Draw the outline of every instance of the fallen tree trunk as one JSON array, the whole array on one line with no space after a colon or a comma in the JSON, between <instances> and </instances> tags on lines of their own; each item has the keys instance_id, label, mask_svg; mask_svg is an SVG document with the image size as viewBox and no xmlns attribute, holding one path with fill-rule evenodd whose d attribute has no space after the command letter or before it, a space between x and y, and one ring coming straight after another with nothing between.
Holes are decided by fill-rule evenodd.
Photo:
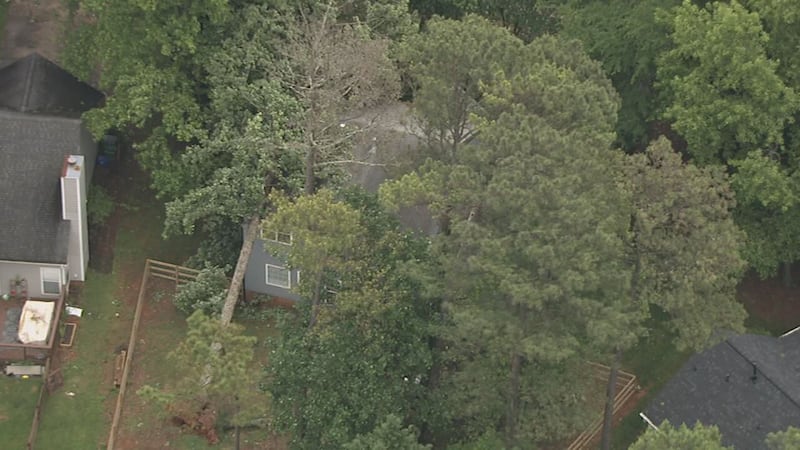
<instances>
[{"instance_id":1,"label":"fallen tree trunk","mask_svg":"<svg viewBox=\"0 0 800 450\"><path fill-rule=\"evenodd\" d=\"M237 263L225 301L222 309L221 318L222 325L227 325L231 323L236 304L238 300L247 266L248 261L252 251L254 243L258 235L258 231L260 226L260 218L256 215L248 223Z\"/></svg>"}]
</instances>

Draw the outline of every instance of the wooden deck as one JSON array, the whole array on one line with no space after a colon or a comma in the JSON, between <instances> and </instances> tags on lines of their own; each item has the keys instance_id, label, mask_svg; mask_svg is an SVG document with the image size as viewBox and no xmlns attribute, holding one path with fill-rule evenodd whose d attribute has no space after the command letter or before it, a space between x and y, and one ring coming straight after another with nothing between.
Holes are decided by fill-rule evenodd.
<instances>
[{"instance_id":1,"label":"wooden deck","mask_svg":"<svg viewBox=\"0 0 800 450\"><path fill-rule=\"evenodd\" d=\"M32 360L44 361L50 354L54 345L64 304L66 292L57 299L30 299L41 301L51 301L56 303L46 344L23 344L19 342L17 335L19 320L25 300L0 300L0 362L8 362Z\"/></svg>"}]
</instances>

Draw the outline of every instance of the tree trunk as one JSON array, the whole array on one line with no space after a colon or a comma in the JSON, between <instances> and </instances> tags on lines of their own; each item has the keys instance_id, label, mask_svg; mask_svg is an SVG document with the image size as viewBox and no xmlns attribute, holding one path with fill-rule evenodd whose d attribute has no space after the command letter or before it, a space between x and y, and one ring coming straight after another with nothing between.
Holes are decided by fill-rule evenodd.
<instances>
[{"instance_id":1,"label":"tree trunk","mask_svg":"<svg viewBox=\"0 0 800 450\"><path fill-rule=\"evenodd\" d=\"M506 416L506 434L505 438L507 446L511 448L515 447L516 441L517 425L519 420L518 416L519 412L520 392L520 383L522 356L514 352L511 358L511 368L509 390L508 406Z\"/></svg>"},{"instance_id":2,"label":"tree trunk","mask_svg":"<svg viewBox=\"0 0 800 450\"><path fill-rule=\"evenodd\" d=\"M615 353L610 372L608 382L601 441L601 450L607 450L610 448L613 420L613 410L614 398L616 394L616 380L622 355L622 348L618 346L614 348ZM631 275L630 298L630 302L634 305L639 302L639 286L641 281L642 263L642 257L640 243L639 223L635 215L631 215L630 222L630 229L632 233L632 246L634 261Z\"/></svg>"},{"instance_id":3,"label":"tree trunk","mask_svg":"<svg viewBox=\"0 0 800 450\"><path fill-rule=\"evenodd\" d=\"M235 307L242 287L247 264L253 248L254 243L258 235L258 231L260 226L260 218L256 215L248 223L236 267L233 276L222 310L221 317L221 322L226 326L231 323Z\"/></svg>"},{"instance_id":4,"label":"tree trunk","mask_svg":"<svg viewBox=\"0 0 800 450\"><path fill-rule=\"evenodd\" d=\"M316 150L313 146L308 149L306 154L305 165L305 171L304 194L307 195L311 195L315 192L316 178L315 168L316 162Z\"/></svg>"},{"instance_id":5,"label":"tree trunk","mask_svg":"<svg viewBox=\"0 0 800 450\"><path fill-rule=\"evenodd\" d=\"M793 287L792 268L792 262L785 262L782 264L783 268L783 282L784 286L788 288Z\"/></svg>"},{"instance_id":6,"label":"tree trunk","mask_svg":"<svg viewBox=\"0 0 800 450\"><path fill-rule=\"evenodd\" d=\"M601 447L602 450L610 450L612 431L614 407L616 392L616 384L618 372L622 354L622 349L617 347L615 353L610 370L607 387L606 402L604 412L604 420L602 432Z\"/></svg>"},{"instance_id":7,"label":"tree trunk","mask_svg":"<svg viewBox=\"0 0 800 450\"><path fill-rule=\"evenodd\" d=\"M440 386L440 382L443 369L442 358L434 356L427 381L425 384L428 392L436 392ZM422 421L420 428L420 442L434 444L432 448L439 448L438 442L434 443L435 435L435 431L427 421ZM433 350L435 355L442 355L446 347L446 341L439 337L433 337L429 346Z\"/></svg>"},{"instance_id":8,"label":"tree trunk","mask_svg":"<svg viewBox=\"0 0 800 450\"><path fill-rule=\"evenodd\" d=\"M316 323L318 315L320 298L321 298L322 282L323 273L321 272L316 275L314 289L312 293L311 304L310 318L309 320L308 329L312 329Z\"/></svg>"}]
</instances>

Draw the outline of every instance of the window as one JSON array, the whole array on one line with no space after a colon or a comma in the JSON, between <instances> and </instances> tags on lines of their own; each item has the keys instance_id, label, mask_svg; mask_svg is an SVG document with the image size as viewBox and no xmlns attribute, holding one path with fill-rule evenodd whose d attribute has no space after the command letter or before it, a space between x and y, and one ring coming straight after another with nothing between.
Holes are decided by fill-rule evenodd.
<instances>
[{"instance_id":1,"label":"window","mask_svg":"<svg viewBox=\"0 0 800 450\"><path fill-rule=\"evenodd\" d=\"M261 239L269 241L286 245L292 245L293 238L291 233L282 232L270 230L261 229Z\"/></svg>"},{"instance_id":2,"label":"window","mask_svg":"<svg viewBox=\"0 0 800 450\"><path fill-rule=\"evenodd\" d=\"M40 268L42 287L42 294L48 294L57 295L61 293L61 271L59 268L47 267Z\"/></svg>"},{"instance_id":3,"label":"window","mask_svg":"<svg viewBox=\"0 0 800 450\"><path fill-rule=\"evenodd\" d=\"M266 264L266 284L269 285L288 289L291 288L291 271L284 267L268 264Z\"/></svg>"}]
</instances>

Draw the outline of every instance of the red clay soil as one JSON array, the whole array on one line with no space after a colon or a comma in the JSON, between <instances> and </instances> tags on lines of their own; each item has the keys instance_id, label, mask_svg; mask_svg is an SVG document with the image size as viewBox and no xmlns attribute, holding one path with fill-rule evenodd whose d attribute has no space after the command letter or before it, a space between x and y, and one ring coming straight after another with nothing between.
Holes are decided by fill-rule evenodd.
<instances>
[{"instance_id":1,"label":"red clay soil","mask_svg":"<svg viewBox=\"0 0 800 450\"><path fill-rule=\"evenodd\" d=\"M757 319L759 323L767 324L770 329L788 331L800 325L800 286L785 287L780 279L776 278L765 280L761 280L755 273L750 273L745 278L739 288L738 296L745 306L749 314ZM793 275L796 285L800 280L800 272L795 268Z\"/></svg>"}]
</instances>

